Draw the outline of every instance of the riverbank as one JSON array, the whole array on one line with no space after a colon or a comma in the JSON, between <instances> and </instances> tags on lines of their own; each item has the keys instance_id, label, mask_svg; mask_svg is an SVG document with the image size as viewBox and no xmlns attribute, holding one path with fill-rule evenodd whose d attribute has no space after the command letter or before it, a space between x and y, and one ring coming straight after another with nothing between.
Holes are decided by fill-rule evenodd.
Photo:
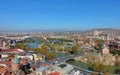
<instances>
[{"instance_id":1,"label":"riverbank","mask_svg":"<svg viewBox=\"0 0 120 75\"><path fill-rule=\"evenodd\" d=\"M72 65L73 65L86 70L94 71L95 70L91 69L92 65L90 64L83 63L79 61L72 60L69 60L65 62L68 63ZM108 72L111 74L114 74L115 70L120 69L120 66L105 66L100 70L105 73Z\"/></svg>"}]
</instances>

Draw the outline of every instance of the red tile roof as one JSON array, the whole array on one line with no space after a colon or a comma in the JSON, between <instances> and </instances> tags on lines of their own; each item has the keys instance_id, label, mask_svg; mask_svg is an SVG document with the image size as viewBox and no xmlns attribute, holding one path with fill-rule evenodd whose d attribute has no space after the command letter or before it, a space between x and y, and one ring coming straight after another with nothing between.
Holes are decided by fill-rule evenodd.
<instances>
[{"instance_id":1,"label":"red tile roof","mask_svg":"<svg viewBox=\"0 0 120 75\"><path fill-rule=\"evenodd\" d=\"M49 75L60 75L60 73L58 72L53 72L55 73L46 74Z\"/></svg>"},{"instance_id":2,"label":"red tile roof","mask_svg":"<svg viewBox=\"0 0 120 75\"><path fill-rule=\"evenodd\" d=\"M17 53L15 52L21 52L17 49L2 49L1 52L6 53L10 52L15 53L13 52Z\"/></svg>"},{"instance_id":3,"label":"red tile roof","mask_svg":"<svg viewBox=\"0 0 120 75\"><path fill-rule=\"evenodd\" d=\"M47 64L42 64L40 66L48 67L47 66L49 65Z\"/></svg>"}]
</instances>

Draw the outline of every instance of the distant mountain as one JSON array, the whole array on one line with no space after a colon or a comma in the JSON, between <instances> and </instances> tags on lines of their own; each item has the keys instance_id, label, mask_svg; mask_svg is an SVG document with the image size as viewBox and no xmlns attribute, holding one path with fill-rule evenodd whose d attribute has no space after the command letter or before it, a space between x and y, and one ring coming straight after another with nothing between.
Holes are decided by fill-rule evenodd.
<instances>
[{"instance_id":1,"label":"distant mountain","mask_svg":"<svg viewBox=\"0 0 120 75\"><path fill-rule=\"evenodd\" d=\"M120 29L110 28L95 28L87 31L95 31L93 30L101 31L105 31L112 30L119 31Z\"/></svg>"},{"instance_id":2,"label":"distant mountain","mask_svg":"<svg viewBox=\"0 0 120 75\"><path fill-rule=\"evenodd\" d=\"M115 32L119 34L120 36L120 29L110 28L94 28L96 29L92 29L84 32L89 33L96 31L95 30L99 31L110 32Z\"/></svg>"},{"instance_id":3,"label":"distant mountain","mask_svg":"<svg viewBox=\"0 0 120 75\"><path fill-rule=\"evenodd\" d=\"M87 31L87 33L95 31L95 30L100 31L115 31L120 33L120 29L110 28L96 28L94 29L85 30L81 29L80 30L76 29L78 30L65 29L41 29L27 30L0 30L0 32L23 32L21 33L28 32L81 32L86 33Z\"/></svg>"},{"instance_id":4,"label":"distant mountain","mask_svg":"<svg viewBox=\"0 0 120 75\"><path fill-rule=\"evenodd\" d=\"M31 30L28 32L63 32L67 30L57 29L37 29L35 30Z\"/></svg>"},{"instance_id":5,"label":"distant mountain","mask_svg":"<svg viewBox=\"0 0 120 75\"><path fill-rule=\"evenodd\" d=\"M100 28L102 29L97 28L92 30L98 30L99 31L104 30L102 31L107 30L120 30L120 29L110 28Z\"/></svg>"}]
</instances>

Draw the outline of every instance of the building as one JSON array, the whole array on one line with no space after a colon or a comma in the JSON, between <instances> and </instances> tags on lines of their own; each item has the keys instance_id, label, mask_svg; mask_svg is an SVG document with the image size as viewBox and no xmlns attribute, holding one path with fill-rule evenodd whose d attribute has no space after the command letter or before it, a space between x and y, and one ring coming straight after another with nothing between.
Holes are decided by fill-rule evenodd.
<instances>
[{"instance_id":1,"label":"building","mask_svg":"<svg viewBox=\"0 0 120 75\"><path fill-rule=\"evenodd\" d=\"M64 63L62 63L54 66L55 71L59 72L61 74L59 75L63 75L67 74L75 68L71 65Z\"/></svg>"},{"instance_id":2,"label":"building","mask_svg":"<svg viewBox=\"0 0 120 75\"><path fill-rule=\"evenodd\" d=\"M2 46L3 49L7 48L6 47L6 42L3 41Z\"/></svg>"},{"instance_id":3,"label":"building","mask_svg":"<svg viewBox=\"0 0 120 75\"><path fill-rule=\"evenodd\" d=\"M97 30L96 29L93 33L94 36L98 36L99 34Z\"/></svg>"},{"instance_id":4,"label":"building","mask_svg":"<svg viewBox=\"0 0 120 75\"><path fill-rule=\"evenodd\" d=\"M102 50L102 54L109 54L109 48L108 47L104 45Z\"/></svg>"},{"instance_id":5,"label":"building","mask_svg":"<svg viewBox=\"0 0 120 75\"><path fill-rule=\"evenodd\" d=\"M46 75L46 68L44 67L40 67L36 69L36 75Z\"/></svg>"},{"instance_id":6,"label":"building","mask_svg":"<svg viewBox=\"0 0 120 75\"><path fill-rule=\"evenodd\" d=\"M23 50L19 49L0 49L0 52L3 53L20 53L25 52Z\"/></svg>"},{"instance_id":7,"label":"building","mask_svg":"<svg viewBox=\"0 0 120 75\"><path fill-rule=\"evenodd\" d=\"M97 62L95 63L106 65L111 65L111 66L115 65L115 56L114 56L111 54L110 53L108 54L94 53L92 53L88 52L90 53L86 53L83 55L84 56L78 57L74 60L79 61L86 63L90 63L91 64Z\"/></svg>"},{"instance_id":8,"label":"building","mask_svg":"<svg viewBox=\"0 0 120 75\"><path fill-rule=\"evenodd\" d=\"M17 72L19 69L19 58L18 60L17 56L15 56L12 62L12 70L13 72Z\"/></svg>"},{"instance_id":9,"label":"building","mask_svg":"<svg viewBox=\"0 0 120 75\"><path fill-rule=\"evenodd\" d=\"M41 56L36 54L33 54L33 58L35 61L40 60L42 60L42 54Z\"/></svg>"},{"instance_id":10,"label":"building","mask_svg":"<svg viewBox=\"0 0 120 75\"><path fill-rule=\"evenodd\" d=\"M55 72L47 74L48 75L60 75L60 73L58 72Z\"/></svg>"},{"instance_id":11,"label":"building","mask_svg":"<svg viewBox=\"0 0 120 75\"><path fill-rule=\"evenodd\" d=\"M7 71L7 67L3 65L0 65L0 74L3 75L5 75L3 74Z\"/></svg>"}]
</instances>

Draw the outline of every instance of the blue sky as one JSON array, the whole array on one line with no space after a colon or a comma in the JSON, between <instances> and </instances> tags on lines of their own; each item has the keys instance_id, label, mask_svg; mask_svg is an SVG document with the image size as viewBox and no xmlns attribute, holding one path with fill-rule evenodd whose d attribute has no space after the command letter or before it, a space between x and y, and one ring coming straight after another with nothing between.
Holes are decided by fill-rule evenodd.
<instances>
[{"instance_id":1,"label":"blue sky","mask_svg":"<svg viewBox=\"0 0 120 75\"><path fill-rule=\"evenodd\" d=\"M0 30L6 31L9 30L18 30L22 31L27 30L41 30L39 29L46 30L59 30L63 29L64 30L80 30L98 28L120 28L120 0L0 0Z\"/></svg>"}]
</instances>

